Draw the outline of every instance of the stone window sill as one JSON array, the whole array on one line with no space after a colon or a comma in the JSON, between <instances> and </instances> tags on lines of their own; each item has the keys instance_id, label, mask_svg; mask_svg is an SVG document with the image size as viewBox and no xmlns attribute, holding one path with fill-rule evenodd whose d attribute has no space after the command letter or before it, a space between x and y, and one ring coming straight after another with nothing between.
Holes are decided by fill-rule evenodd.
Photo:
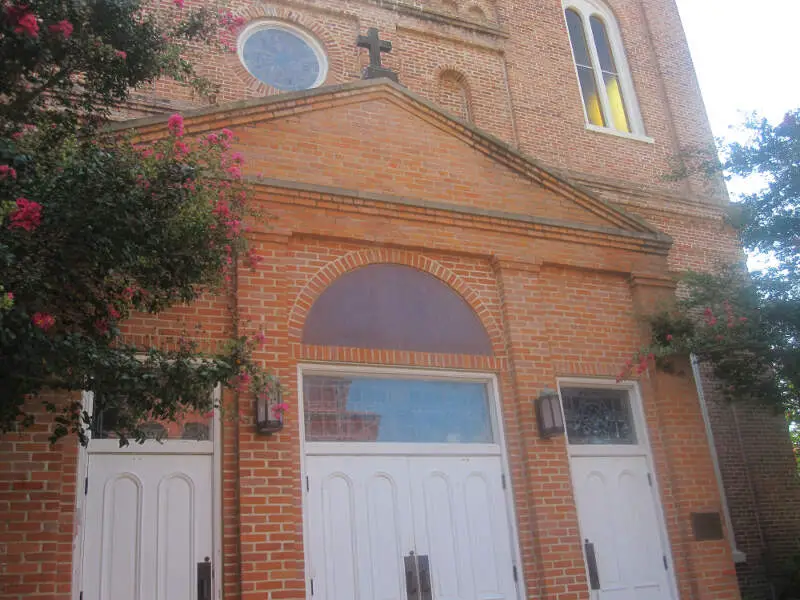
<instances>
[{"instance_id":1,"label":"stone window sill","mask_svg":"<svg viewBox=\"0 0 800 600\"><path fill-rule=\"evenodd\" d=\"M602 127L587 123L585 128L589 131L611 135L635 141L652 144L656 143L654 139L640 134L627 133L616 130L612 128Z\"/></svg>"}]
</instances>

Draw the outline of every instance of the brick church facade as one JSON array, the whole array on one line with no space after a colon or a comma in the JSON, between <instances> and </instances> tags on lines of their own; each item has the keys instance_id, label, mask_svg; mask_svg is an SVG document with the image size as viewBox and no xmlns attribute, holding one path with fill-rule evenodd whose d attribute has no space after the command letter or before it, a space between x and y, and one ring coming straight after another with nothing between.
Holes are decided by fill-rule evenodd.
<instances>
[{"instance_id":1,"label":"brick church facade","mask_svg":"<svg viewBox=\"0 0 800 600\"><path fill-rule=\"evenodd\" d=\"M291 0L276 2L230 1L227 8L244 19L236 53L202 54L197 68L221 86L213 106L204 106L167 82L139 91L117 127L135 128L144 140L165 137L169 113L181 111L189 137L231 128L261 215L249 224L248 243L266 260L255 270L240 266L233 298L212 297L158 316L136 315L124 325L131 340L162 345L187 331L210 348L243 328L265 331L268 342L256 356L281 379L288 406L282 431L264 436L253 426L254 398L221 391L246 416L195 424L204 434L118 451L113 440L94 439L86 450L68 438L50 447L46 418L25 433L0 439L0 597L29 600L483 599L580 600L722 600L770 598L770 569L795 551L800 529L800 491L784 420L755 407L724 405L700 366L686 362L672 374L653 369L619 382L616 375L648 335L638 317L675 295L674 275L740 259L735 233L725 225L726 192L720 181L665 178L681 150L709 146L711 134L674 0L420 0ZM380 59L399 79L362 79L370 53L355 42L373 27L392 47ZM541 436L537 402L559 398L567 434Z\"/></svg>"}]
</instances>

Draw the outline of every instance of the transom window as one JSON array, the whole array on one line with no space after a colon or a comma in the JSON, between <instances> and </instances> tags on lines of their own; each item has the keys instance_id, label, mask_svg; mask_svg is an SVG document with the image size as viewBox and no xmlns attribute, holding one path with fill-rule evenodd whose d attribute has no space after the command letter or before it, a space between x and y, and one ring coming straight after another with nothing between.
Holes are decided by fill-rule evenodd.
<instances>
[{"instance_id":1,"label":"transom window","mask_svg":"<svg viewBox=\"0 0 800 600\"><path fill-rule=\"evenodd\" d=\"M636 103L633 87L625 58L620 33L611 12L596 0L569 0L565 7L565 14L587 122L590 126L635 135L644 135L643 127Z\"/></svg>"},{"instance_id":2,"label":"transom window","mask_svg":"<svg viewBox=\"0 0 800 600\"><path fill-rule=\"evenodd\" d=\"M282 22L274 21L262 21L251 24L243 31L239 38L239 55L240 59L251 75L267 85L282 91L296 91L308 89L321 85L324 81L327 73L327 59L321 44L317 40L301 29Z\"/></svg>"},{"instance_id":3,"label":"transom window","mask_svg":"<svg viewBox=\"0 0 800 600\"><path fill-rule=\"evenodd\" d=\"M353 442L479 444L493 443L494 439L487 386L480 382L343 375L308 375L303 377L303 389L306 442Z\"/></svg>"},{"instance_id":4,"label":"transom window","mask_svg":"<svg viewBox=\"0 0 800 600\"><path fill-rule=\"evenodd\" d=\"M568 444L577 445L599 444L606 445L634 445L638 444L635 424L629 392L625 390L604 388L561 387L561 397L563 405Z\"/></svg>"}]
</instances>

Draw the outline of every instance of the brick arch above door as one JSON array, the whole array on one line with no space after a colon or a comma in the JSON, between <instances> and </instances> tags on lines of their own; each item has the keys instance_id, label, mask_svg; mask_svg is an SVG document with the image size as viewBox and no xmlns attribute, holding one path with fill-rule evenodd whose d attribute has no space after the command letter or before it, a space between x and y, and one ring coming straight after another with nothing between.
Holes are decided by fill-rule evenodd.
<instances>
[{"instance_id":1,"label":"brick arch above door","mask_svg":"<svg viewBox=\"0 0 800 600\"><path fill-rule=\"evenodd\" d=\"M495 317L483 303L477 292L466 283L464 279L440 263L421 254L403 250L376 248L350 252L328 263L309 279L298 294L289 313L288 326L289 341L293 344L301 345L303 328L309 313L314 303L333 282L343 275L365 266L377 264L395 264L411 267L433 276L457 293L474 312L489 337L493 354L497 359L505 355L505 344L502 331Z\"/></svg>"}]
</instances>

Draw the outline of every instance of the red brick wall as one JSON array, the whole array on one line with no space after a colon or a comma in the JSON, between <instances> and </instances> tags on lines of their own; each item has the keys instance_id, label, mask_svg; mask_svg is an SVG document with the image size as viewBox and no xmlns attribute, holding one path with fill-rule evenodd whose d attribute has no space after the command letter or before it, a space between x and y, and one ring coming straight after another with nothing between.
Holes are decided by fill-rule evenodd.
<instances>
[{"instance_id":1,"label":"red brick wall","mask_svg":"<svg viewBox=\"0 0 800 600\"><path fill-rule=\"evenodd\" d=\"M211 347L233 332L230 302L235 302L247 330L265 330L271 341L259 356L296 394L295 367L299 360L331 360L489 370L499 376L529 598L587 598L586 585L563 440L539 441L530 399L561 375L613 376L641 340L632 315L637 294L627 286L630 273L707 268L738 255L735 237L723 226L720 189L715 182L664 180L676 152L711 143L709 129L673 0L608 0L618 19L650 143L586 130L560 2L554 0L457 2L426 0L412 4L343 3L338 0L265 4L231 0L230 9L249 18L274 17L294 22L317 35L325 47L331 66L326 85L357 80L366 59L352 41L372 25L395 44L386 61L410 90L459 114L453 81L442 73L459 73L473 123L667 232L676 240L667 263L663 256L596 240L592 246L564 234L547 238L494 222L457 218L442 211L393 207L328 195L262 188L258 195L274 219L270 228L256 228L251 243L267 259L257 272L241 271L237 298L213 298L154 317L141 314L128 321L128 333L134 340L162 343L184 332ZM266 138L236 127L253 174L458 203L466 206L550 215L594 224L598 221L485 160L469 154L434 126L418 129L401 114L364 105L332 118L325 111L276 123ZM467 298L486 325L496 350L493 358L302 347L298 335L310 303L335 276L360 264L382 260L409 263L434 273ZM256 437L249 417L224 422L224 590L229 598L304 598L297 409L288 412L286 431L271 438ZM45 423L22 435L0 439L0 513L10 515L0 525L3 598L68 598L77 452L71 440L49 448ZM649 374L641 385L682 599L736 598L728 544L691 541L687 526L689 512L720 508L697 402L688 378ZM782 423L755 411L734 424L722 411L712 411L737 536L747 546L756 513L761 531L752 545L784 547L800 510ZM276 93L248 75L235 56L204 52L196 57L201 70L221 85L218 103ZM162 81L139 92L126 117L199 104L185 90ZM347 127L372 110L373 121L355 132ZM473 189L463 189L461 177L481 174ZM309 169L308 141L316 152L317 168ZM251 399L240 398L243 414L252 415ZM433 147L440 152L426 163L418 158ZM172 2L159 0L160 11L172 13ZM757 564L742 577L759 578ZM728 441L741 434L742 445Z\"/></svg>"},{"instance_id":2,"label":"red brick wall","mask_svg":"<svg viewBox=\"0 0 800 600\"><path fill-rule=\"evenodd\" d=\"M74 439L66 439L53 446L48 441L54 427L50 416L44 411L39 401L32 400L26 406L36 417L36 423L21 434L7 433L0 440L0 560L0 598L24 598L32 600L48 600L56 598L68 598L71 590L73 541L76 528L75 517L77 482L77 448ZM47 393L46 398L58 401L53 395Z\"/></svg>"}]
</instances>

